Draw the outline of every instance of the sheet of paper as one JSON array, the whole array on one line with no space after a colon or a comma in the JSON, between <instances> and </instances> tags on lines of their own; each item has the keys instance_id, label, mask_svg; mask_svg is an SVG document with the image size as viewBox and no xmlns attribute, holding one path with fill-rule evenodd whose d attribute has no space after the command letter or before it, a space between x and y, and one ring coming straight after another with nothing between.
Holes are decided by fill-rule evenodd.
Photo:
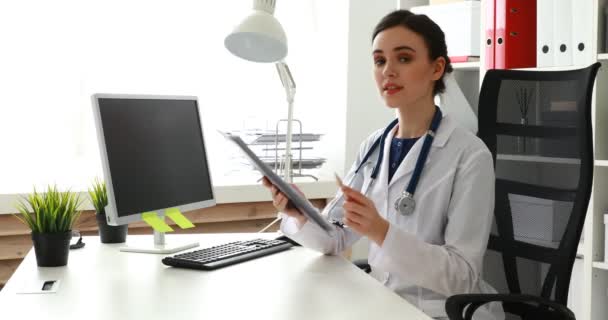
<instances>
[{"instance_id":1,"label":"sheet of paper","mask_svg":"<svg viewBox=\"0 0 608 320\"><path fill-rule=\"evenodd\" d=\"M196 226L182 214L178 208L169 208L171 209L167 209L165 213L167 217L168 217L176 223L180 228L185 229L192 228Z\"/></svg>"},{"instance_id":2,"label":"sheet of paper","mask_svg":"<svg viewBox=\"0 0 608 320\"><path fill-rule=\"evenodd\" d=\"M156 212L147 212L142 214L142 219L155 230L159 232L170 232L174 230L162 220L159 218Z\"/></svg>"}]
</instances>

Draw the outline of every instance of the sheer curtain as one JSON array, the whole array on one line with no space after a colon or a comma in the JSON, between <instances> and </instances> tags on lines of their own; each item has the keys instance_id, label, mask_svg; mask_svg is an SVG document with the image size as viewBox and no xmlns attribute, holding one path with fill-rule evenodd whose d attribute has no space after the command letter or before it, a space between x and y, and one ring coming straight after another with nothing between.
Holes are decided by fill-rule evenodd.
<instances>
[{"instance_id":1,"label":"sheer curtain","mask_svg":"<svg viewBox=\"0 0 608 320\"><path fill-rule=\"evenodd\" d=\"M223 38L251 9L252 0L210 1L153 1L147 0L23 1L0 4L0 22L2 49L0 55L0 193L30 192L33 186L57 183L62 187L83 190L95 176L102 176L90 99L91 94L100 92L107 93L198 95L214 176L230 170L222 166L226 154L216 130L236 130L253 126L273 128L277 120L286 117L287 110L283 90L273 65L247 62L232 56L223 46ZM304 121L307 131L324 130L332 141L332 125L345 109L347 1L286 1L277 2L276 14L288 33L290 50L287 59L298 85L295 116Z\"/></svg>"}]
</instances>

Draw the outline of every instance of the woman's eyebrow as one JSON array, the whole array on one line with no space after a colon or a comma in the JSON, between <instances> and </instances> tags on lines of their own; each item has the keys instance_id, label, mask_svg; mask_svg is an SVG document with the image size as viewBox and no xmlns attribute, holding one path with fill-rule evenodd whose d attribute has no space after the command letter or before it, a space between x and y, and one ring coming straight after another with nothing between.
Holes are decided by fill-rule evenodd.
<instances>
[{"instance_id":1,"label":"woman's eyebrow","mask_svg":"<svg viewBox=\"0 0 608 320\"><path fill-rule=\"evenodd\" d=\"M407 50L415 52L417 51L412 48L413 47L405 46L399 46L397 47L396 47L392 50L395 51Z\"/></svg>"},{"instance_id":2,"label":"woman's eyebrow","mask_svg":"<svg viewBox=\"0 0 608 320\"><path fill-rule=\"evenodd\" d=\"M416 50L415 50L411 47L405 45L403 46L399 46L394 48L393 51L409 50L410 51L416 52ZM377 49L372 52L374 54L379 53L383 53L383 50L379 49Z\"/></svg>"}]
</instances>

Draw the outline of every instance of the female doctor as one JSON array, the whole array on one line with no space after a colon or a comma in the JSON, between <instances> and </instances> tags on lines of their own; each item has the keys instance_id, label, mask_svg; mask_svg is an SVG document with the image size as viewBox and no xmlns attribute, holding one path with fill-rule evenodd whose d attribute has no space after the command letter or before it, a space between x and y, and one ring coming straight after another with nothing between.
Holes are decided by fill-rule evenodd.
<instances>
[{"instance_id":1,"label":"female doctor","mask_svg":"<svg viewBox=\"0 0 608 320\"><path fill-rule=\"evenodd\" d=\"M400 9L385 16L373 31L373 70L377 88L387 107L395 109L397 118L388 126L373 133L362 143L357 159L345 179L345 186L341 187L335 199L328 204L323 213L334 220L335 233L332 237L295 209L289 206L287 198L265 178L264 183L272 192L274 206L285 215L280 227L283 233L304 246L329 254L337 254L348 248L364 235L370 240L368 261L372 268L372 276L433 317L445 317L444 301L448 296L465 293L496 293L481 277L482 261L488 240L494 208L494 174L491 154L479 138L458 126L449 116L443 117L440 109L434 105L434 96L445 91L444 74L452 70L448 56L444 35L440 28L425 15L418 15ZM477 310L476 319L493 319L501 316L500 306L492 304L489 308Z\"/></svg>"}]
</instances>

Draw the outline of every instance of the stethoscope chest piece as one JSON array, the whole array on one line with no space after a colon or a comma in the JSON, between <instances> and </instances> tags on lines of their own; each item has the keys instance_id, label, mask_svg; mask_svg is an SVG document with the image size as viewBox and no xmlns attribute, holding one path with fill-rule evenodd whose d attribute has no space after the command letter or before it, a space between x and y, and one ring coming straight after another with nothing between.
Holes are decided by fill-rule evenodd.
<instances>
[{"instance_id":1,"label":"stethoscope chest piece","mask_svg":"<svg viewBox=\"0 0 608 320\"><path fill-rule=\"evenodd\" d=\"M401 195L395 202L394 207L402 216L412 215L415 209L416 204L413 196L420 178L436 133L442 120L442 112L437 106L429 129L425 137L411 178L406 188ZM370 182L367 190L369 190L370 186L379 173L383 158L383 148L386 138L398 123L398 119L394 119L387 127L381 136L372 145L364 157L361 163L355 172L358 173L372 155L375 149L379 148L378 159L374 168L370 176Z\"/></svg>"},{"instance_id":2,"label":"stethoscope chest piece","mask_svg":"<svg viewBox=\"0 0 608 320\"><path fill-rule=\"evenodd\" d=\"M395 208L400 214L405 216L413 214L416 205L415 201L413 197L410 193L404 192L395 202Z\"/></svg>"}]
</instances>

